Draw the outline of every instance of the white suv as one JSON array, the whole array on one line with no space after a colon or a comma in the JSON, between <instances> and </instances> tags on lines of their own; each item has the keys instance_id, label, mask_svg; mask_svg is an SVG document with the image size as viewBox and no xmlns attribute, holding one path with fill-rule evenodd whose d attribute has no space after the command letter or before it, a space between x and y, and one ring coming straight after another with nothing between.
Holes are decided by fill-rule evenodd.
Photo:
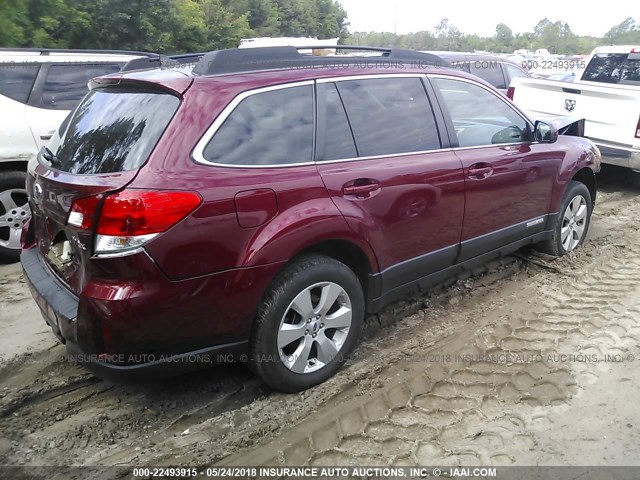
<instances>
[{"instance_id":1,"label":"white suv","mask_svg":"<svg viewBox=\"0 0 640 480\"><path fill-rule=\"evenodd\" d=\"M72 111L88 91L87 83L94 77L117 72L131 60L155 55L135 52L74 50L6 49L0 49L0 149L0 261L16 261L19 256L21 227L30 216L25 186L27 164L49 140L68 114Z\"/></svg>"}]
</instances>

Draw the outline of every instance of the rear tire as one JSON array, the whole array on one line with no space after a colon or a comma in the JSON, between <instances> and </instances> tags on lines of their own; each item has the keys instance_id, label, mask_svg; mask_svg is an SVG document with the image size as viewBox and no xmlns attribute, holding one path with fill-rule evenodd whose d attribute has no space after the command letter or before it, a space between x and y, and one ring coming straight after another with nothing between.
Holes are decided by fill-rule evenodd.
<instances>
[{"instance_id":1,"label":"rear tire","mask_svg":"<svg viewBox=\"0 0 640 480\"><path fill-rule=\"evenodd\" d=\"M0 262L7 263L12 263L18 261L21 252L20 239L22 226L31 216L30 210L27 199L26 184L26 173L18 171L0 172Z\"/></svg>"},{"instance_id":2,"label":"rear tire","mask_svg":"<svg viewBox=\"0 0 640 480\"><path fill-rule=\"evenodd\" d=\"M252 336L250 367L264 383L276 390L284 392L296 392L308 389L327 380L340 369L355 346L363 326L365 310L362 286L353 271L337 260L326 256L313 254L300 257L288 266L276 277L259 308Z\"/></svg>"},{"instance_id":3,"label":"rear tire","mask_svg":"<svg viewBox=\"0 0 640 480\"><path fill-rule=\"evenodd\" d=\"M592 212L592 201L590 192L586 185L577 181L571 181L565 193L560 210L555 219L551 238L536 246L538 250L551 255L561 257L580 247L584 242L588 233Z\"/></svg>"}]
</instances>

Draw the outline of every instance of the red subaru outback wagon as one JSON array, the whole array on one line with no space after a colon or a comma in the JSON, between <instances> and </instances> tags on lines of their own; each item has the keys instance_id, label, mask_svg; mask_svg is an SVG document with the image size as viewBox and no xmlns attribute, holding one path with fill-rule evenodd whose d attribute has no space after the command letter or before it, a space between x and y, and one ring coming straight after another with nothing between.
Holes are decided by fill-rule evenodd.
<instances>
[{"instance_id":1,"label":"red subaru outback wagon","mask_svg":"<svg viewBox=\"0 0 640 480\"><path fill-rule=\"evenodd\" d=\"M282 391L300 391L328 379L340 368L356 345L366 312L374 312L398 298L527 245L536 244L549 253L563 256L585 240L596 195L595 173L600 165L600 151L585 138L562 135L549 123L533 122L488 84L471 75L448 68L437 56L402 50L382 50L379 56L306 56L293 47L217 51L205 55L194 68L143 70L94 79L90 92L28 168L27 188L34 217L24 228L21 260L31 291L48 324L76 358L105 378L149 378L234 358L246 361L265 383Z\"/></svg>"}]
</instances>

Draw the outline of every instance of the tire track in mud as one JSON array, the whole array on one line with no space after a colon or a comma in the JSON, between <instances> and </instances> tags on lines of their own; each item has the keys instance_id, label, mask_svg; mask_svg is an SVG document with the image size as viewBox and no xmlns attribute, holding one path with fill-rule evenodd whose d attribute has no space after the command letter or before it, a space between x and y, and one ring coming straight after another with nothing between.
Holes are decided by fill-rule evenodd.
<instances>
[{"instance_id":1,"label":"tire track in mud","mask_svg":"<svg viewBox=\"0 0 640 480\"><path fill-rule=\"evenodd\" d=\"M37 403L41 403L51 401L63 396L69 396L73 393L79 390L92 387L101 381L94 377L71 382L66 386L61 386L36 392L29 392L15 399L10 402L0 410L0 419L6 418L21 409ZM87 394L80 397L79 401L83 401L98 393L96 391L92 391Z\"/></svg>"},{"instance_id":2,"label":"tire track in mud","mask_svg":"<svg viewBox=\"0 0 640 480\"><path fill-rule=\"evenodd\" d=\"M303 465L499 465L516 463L523 453L536 448L537 440L530 427L546 420L550 407L565 405L577 391L585 378L597 379L600 371L597 364L583 359L603 359L605 355L624 355L640 342L640 235L636 226L633 235L627 236L624 246L607 245L606 238L586 269L567 268L565 276L551 274L515 299L525 305L495 325L478 331L471 342L457 352L479 358L517 358L530 360L449 362L416 368L393 386L343 408L338 405L317 414L323 420L317 425L309 423L284 434L283 438L250 452L225 459L224 464ZM625 224L638 223L638 214L634 212ZM635 208L637 201L626 201L626 207ZM558 361L566 358L577 359L569 362Z\"/></svg>"},{"instance_id":3,"label":"tire track in mud","mask_svg":"<svg viewBox=\"0 0 640 480\"><path fill-rule=\"evenodd\" d=\"M0 390L0 413L4 412L4 425L0 425L0 432L11 438L16 460L24 453L33 461L57 464L84 462L88 464L126 463L142 458L174 464L176 455L185 454L192 458L222 458L235 450L254 446L264 437L292 424L345 390L351 390L356 380L363 380L380 367L367 365L366 355L356 359L359 369L340 373L340 380L320 386L301 402L294 397L267 392L241 365L205 371L169 380L163 384L145 386L109 385L66 360L63 346L57 345L49 349L18 358L0 370L0 388L4 385L5 394ZM380 334L403 317L411 316L429 304L445 303L459 295L459 289L454 288L396 303L377 315L369 318L361 352L366 350L366 343L381 341ZM513 257L478 269L478 291L513 275L524 266ZM214 451L199 451L197 446L200 441L208 441L212 438L224 438L226 442L214 442ZM181 433L198 426L203 432L186 436ZM62 445L66 451L62 456L55 450ZM163 440L152 441L150 432ZM282 412L287 412L287 421L282 419Z\"/></svg>"},{"instance_id":4,"label":"tire track in mud","mask_svg":"<svg viewBox=\"0 0 640 480\"><path fill-rule=\"evenodd\" d=\"M399 302L368 321L367 341L357 351L354 363L325 384L303 394L286 396L265 391L242 366L234 366L193 374L151 386L111 386L100 381L92 385L80 386L96 378L65 361L41 362L35 352L33 360L13 363L0 370L0 409L13 409L0 423L0 431L14 442L5 464L23 458L35 464L145 464L208 463L227 457L227 462L263 459L263 463L284 464L320 463L337 464L426 463L478 463L478 459L496 464L513 462L516 457L510 442L521 450L534 447L536 440L526 426L540 417L536 405L562 404L578 389L576 371L553 362L507 366L488 363L446 364L427 369L419 365L406 372L397 364L406 352L436 351L452 337L465 337L464 353L498 353L513 350L534 352L543 347L561 351L583 332L584 352L611 350L615 342L638 338L638 331L624 324L625 298L612 293L621 284L629 291L636 285L630 278L637 266L626 269L618 264L634 252L609 245L615 231L629 221L628 212L639 204L629 193L603 193L602 214L596 209L597 221L612 227L570 261L548 262L546 258L532 257L543 267L531 266L531 272L549 282L527 290L533 295L543 292L553 308L540 309L538 305L525 315L507 313L496 322L475 321L512 298L496 300L491 288L509 286L505 279L517 274L528 275L521 261L505 265L497 262L447 290ZM264 439L283 432L289 439L288 427L292 438L300 437L294 447L287 444L270 445L239 457L231 456L260 444ZM377 365L366 357L380 345L398 350ZM308 417L332 428L302 432L295 425ZM578 280L587 265L593 277L571 289L557 287ZM615 257L614 271L602 271L596 256ZM589 293L580 303L568 308L565 304L580 291ZM347 414L339 416L318 409L338 404ZM611 326L611 310L618 312L621 319ZM397 366L403 382L387 372ZM378 386L397 384L379 394ZM514 301L526 302L527 297L517 294ZM574 317L579 313L588 317L576 323ZM63 346L50 351L63 356ZM465 331L465 322L471 323L471 331ZM523 414L522 405L532 410ZM418 332L407 341L408 333ZM600 330L607 324L605 336Z\"/></svg>"}]
</instances>

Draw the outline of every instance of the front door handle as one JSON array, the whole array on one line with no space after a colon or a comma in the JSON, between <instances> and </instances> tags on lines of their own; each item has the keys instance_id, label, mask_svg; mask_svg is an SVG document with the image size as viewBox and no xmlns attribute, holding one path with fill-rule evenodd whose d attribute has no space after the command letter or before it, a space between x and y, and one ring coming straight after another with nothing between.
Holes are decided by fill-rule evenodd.
<instances>
[{"instance_id":1,"label":"front door handle","mask_svg":"<svg viewBox=\"0 0 640 480\"><path fill-rule=\"evenodd\" d=\"M376 191L380 189L380 184L377 180L371 179L358 179L347 183L344 185L342 191L345 196L365 196Z\"/></svg>"},{"instance_id":2,"label":"front door handle","mask_svg":"<svg viewBox=\"0 0 640 480\"><path fill-rule=\"evenodd\" d=\"M469 167L468 172L468 177L475 179L483 179L488 177L492 175L493 171L493 167L486 163L479 163L473 165Z\"/></svg>"}]
</instances>

